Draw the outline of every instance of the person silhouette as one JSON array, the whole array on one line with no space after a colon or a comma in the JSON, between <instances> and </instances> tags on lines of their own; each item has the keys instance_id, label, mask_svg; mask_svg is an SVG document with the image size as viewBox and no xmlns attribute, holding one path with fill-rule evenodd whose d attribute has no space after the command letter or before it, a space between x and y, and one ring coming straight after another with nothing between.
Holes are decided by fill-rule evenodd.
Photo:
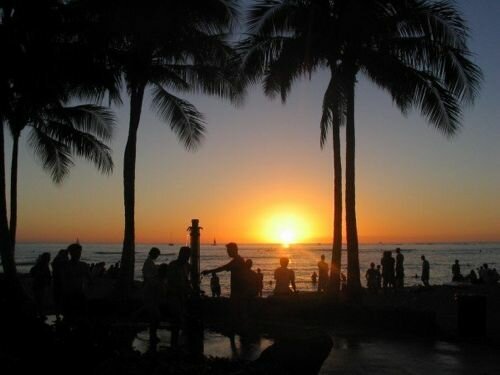
<instances>
[{"instance_id":1,"label":"person silhouette","mask_svg":"<svg viewBox=\"0 0 500 375\"><path fill-rule=\"evenodd\" d=\"M404 257L402 253L400 248L396 248L395 253L396 251L396 258L395 279L395 287L398 288L403 288L404 286Z\"/></svg>"},{"instance_id":2,"label":"person silhouette","mask_svg":"<svg viewBox=\"0 0 500 375\"><path fill-rule=\"evenodd\" d=\"M426 260L425 256L422 255L421 257L422 263L422 272L421 279L425 287L429 287L430 271L430 265L428 261Z\"/></svg>"},{"instance_id":3,"label":"person silhouette","mask_svg":"<svg viewBox=\"0 0 500 375\"><path fill-rule=\"evenodd\" d=\"M158 267L155 263L155 260L159 257L161 253L159 249L153 246L149 251L148 256L144 262L142 269L143 281L144 279L143 288L143 299L144 309L146 310L149 322L149 338L151 342L155 342L159 341L157 334L157 330L160 323L161 316L160 311L160 282L158 274Z\"/></svg>"},{"instance_id":4,"label":"person silhouette","mask_svg":"<svg viewBox=\"0 0 500 375\"><path fill-rule=\"evenodd\" d=\"M257 296L259 291L259 277L256 272L252 270L253 262L250 258L245 261L245 273L246 293L248 297L252 298Z\"/></svg>"},{"instance_id":5,"label":"person silhouette","mask_svg":"<svg viewBox=\"0 0 500 375\"><path fill-rule=\"evenodd\" d=\"M280 260L280 267L275 270L274 274L275 284L274 295L290 295L292 292L290 285L292 286L293 292L296 292L295 278L295 274L293 270L287 268L289 263L289 258L283 256Z\"/></svg>"},{"instance_id":6,"label":"person silhouette","mask_svg":"<svg viewBox=\"0 0 500 375\"><path fill-rule=\"evenodd\" d=\"M50 253L46 252L40 255L37 260L34 266L31 268L30 273L33 278L33 292L35 300L38 315L42 320L46 320L45 311L45 302L47 291L50 287L52 278L51 273L49 267L50 257Z\"/></svg>"},{"instance_id":7,"label":"person silhouette","mask_svg":"<svg viewBox=\"0 0 500 375\"><path fill-rule=\"evenodd\" d=\"M329 267L327 262L325 262L325 256L321 254L321 259L318 263L318 275L319 273L318 282L318 292L323 292L327 290L329 277L328 279L328 277Z\"/></svg>"},{"instance_id":8,"label":"person silhouette","mask_svg":"<svg viewBox=\"0 0 500 375\"><path fill-rule=\"evenodd\" d=\"M225 271L231 272L230 281L230 298L237 299L243 297L245 293L245 279L244 274L246 269L244 260L238 253L238 247L236 243L230 241L226 246L228 256L233 259L225 265L210 270L206 270L202 272L202 276L203 275Z\"/></svg>"},{"instance_id":9,"label":"person silhouette","mask_svg":"<svg viewBox=\"0 0 500 375\"><path fill-rule=\"evenodd\" d=\"M259 268L257 268L258 286L258 296L261 297L262 297L264 282L264 276L261 272L261 269Z\"/></svg>"},{"instance_id":10,"label":"person silhouette","mask_svg":"<svg viewBox=\"0 0 500 375\"><path fill-rule=\"evenodd\" d=\"M382 288L382 280L381 265L377 265L376 267L376 271L375 275L376 279L376 289L379 290Z\"/></svg>"},{"instance_id":11,"label":"person silhouette","mask_svg":"<svg viewBox=\"0 0 500 375\"><path fill-rule=\"evenodd\" d=\"M365 276L367 281L367 285L368 289L373 291L377 289L377 270L375 269L375 265L373 262L370 264L370 268L366 271L366 275Z\"/></svg>"},{"instance_id":12,"label":"person silhouette","mask_svg":"<svg viewBox=\"0 0 500 375\"><path fill-rule=\"evenodd\" d=\"M66 249L61 249L51 263L52 267L53 285L53 298L55 306L56 319L59 320L62 312L63 288L64 279L63 281L65 267L66 267L69 261L68 252Z\"/></svg>"},{"instance_id":13,"label":"person silhouette","mask_svg":"<svg viewBox=\"0 0 500 375\"><path fill-rule=\"evenodd\" d=\"M191 255L191 248L184 246L179 249L179 251L177 259L171 262L168 267L167 278L167 304L171 319L172 330L171 339L171 343L175 348L178 344L179 333L181 329L185 331L188 310L187 307L188 299L192 292L192 286L189 279L190 266L188 262Z\"/></svg>"},{"instance_id":14,"label":"person silhouette","mask_svg":"<svg viewBox=\"0 0 500 375\"><path fill-rule=\"evenodd\" d=\"M311 276L311 281L313 285L314 283L314 286L317 282L317 280L318 276L316 272L314 271L312 275Z\"/></svg>"},{"instance_id":15,"label":"person silhouette","mask_svg":"<svg viewBox=\"0 0 500 375\"><path fill-rule=\"evenodd\" d=\"M244 259L238 254L238 244L231 242L226 245L227 254L232 260L224 265L210 270L206 270L201 273L204 275L225 271L229 271L231 273L230 280L230 297L229 302L230 318L228 326L229 334L234 340L235 331L242 329L246 325L247 307L248 299L245 274L247 269Z\"/></svg>"},{"instance_id":16,"label":"person silhouette","mask_svg":"<svg viewBox=\"0 0 500 375\"><path fill-rule=\"evenodd\" d=\"M455 282L459 282L464 280L463 276L462 276L460 267L459 260L455 260L455 262L452 266L452 281Z\"/></svg>"},{"instance_id":17,"label":"person silhouette","mask_svg":"<svg viewBox=\"0 0 500 375\"><path fill-rule=\"evenodd\" d=\"M220 297L221 293L221 289L220 282L219 278L215 272L213 272L210 280L210 284L212 295L212 297Z\"/></svg>"},{"instance_id":18,"label":"person silhouette","mask_svg":"<svg viewBox=\"0 0 500 375\"><path fill-rule=\"evenodd\" d=\"M384 289L395 286L394 277L395 279L394 269L395 261L392 255L392 251L384 251L381 261L382 268L383 286Z\"/></svg>"},{"instance_id":19,"label":"person silhouette","mask_svg":"<svg viewBox=\"0 0 500 375\"><path fill-rule=\"evenodd\" d=\"M76 324L88 321L87 320L87 298L85 292L85 288L91 281L90 272L88 264L80 260L82 252L82 246L78 243L74 243L69 245L67 249L70 259L64 269L63 284L63 292L64 320L71 324Z\"/></svg>"}]
</instances>

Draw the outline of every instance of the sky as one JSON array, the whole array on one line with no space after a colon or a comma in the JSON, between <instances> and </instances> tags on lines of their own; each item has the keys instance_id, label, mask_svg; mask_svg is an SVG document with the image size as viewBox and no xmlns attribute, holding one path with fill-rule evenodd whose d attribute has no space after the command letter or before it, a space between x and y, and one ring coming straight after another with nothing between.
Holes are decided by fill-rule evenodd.
<instances>
[{"instance_id":1,"label":"sky","mask_svg":"<svg viewBox=\"0 0 500 375\"><path fill-rule=\"evenodd\" d=\"M251 87L243 105L237 108L218 99L201 96L187 96L207 118L207 137L196 152L187 152L166 125L160 121L150 109L149 96L145 100L138 138L136 182L136 243L185 243L191 219L198 218L202 227L202 241L253 243L278 242L331 242L333 213L333 175L331 141L322 151L319 146L321 105L328 74L322 72L295 85L286 104L265 97L260 87ZM459 0L458 4L471 28L470 46L476 63L483 69L484 79L480 95L475 105L464 109L463 128L454 138L448 139L433 128L416 111L405 118L392 103L388 96L360 75L356 95L356 168L358 233L361 243L392 242L437 242L500 241L500 127L498 123L500 116L500 49L498 43L500 36L500 0ZM19 172L19 203L18 242L72 242L77 238L82 242L120 243L123 237L123 154L128 128L128 100L125 96L123 107L115 108L118 121L112 146L115 169L111 176L100 175L90 164L78 161L62 185L54 185L28 147L25 134L21 141ZM11 143L7 138L5 151L10 155Z\"/></svg>"}]
</instances>

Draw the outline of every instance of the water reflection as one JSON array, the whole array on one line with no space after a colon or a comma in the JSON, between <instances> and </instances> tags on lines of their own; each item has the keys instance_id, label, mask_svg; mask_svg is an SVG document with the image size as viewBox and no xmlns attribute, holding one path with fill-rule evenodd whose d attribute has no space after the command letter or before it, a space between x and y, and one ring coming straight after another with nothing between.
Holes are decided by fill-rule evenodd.
<instances>
[{"instance_id":1,"label":"water reflection","mask_svg":"<svg viewBox=\"0 0 500 375\"><path fill-rule=\"evenodd\" d=\"M273 340L262 336L258 334L245 335L245 336L236 335L232 338L209 330L204 330L202 346L204 355L208 356L249 361L256 360L264 350L273 344ZM153 347L149 341L149 333L146 329L138 333L132 344L133 349L138 351L144 353L154 350L160 351L171 346L171 334L168 329L158 329L159 342ZM189 342L189 338L181 335L179 342L179 346L186 347L193 344Z\"/></svg>"}]
</instances>

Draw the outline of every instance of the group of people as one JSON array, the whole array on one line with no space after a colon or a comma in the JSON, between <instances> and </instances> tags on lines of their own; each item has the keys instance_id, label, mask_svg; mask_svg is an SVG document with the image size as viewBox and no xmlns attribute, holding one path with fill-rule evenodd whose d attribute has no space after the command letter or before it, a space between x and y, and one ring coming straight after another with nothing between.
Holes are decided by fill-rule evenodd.
<instances>
[{"instance_id":1,"label":"group of people","mask_svg":"<svg viewBox=\"0 0 500 375\"><path fill-rule=\"evenodd\" d=\"M392 288L403 288L405 275L404 270L404 256L402 253L400 247L395 249L396 257L393 258L392 251L384 251L379 265L375 267L375 263L372 262L365 275L368 289L373 290ZM429 286L429 276L430 270L428 261L422 255L422 274L421 279L425 286Z\"/></svg>"},{"instance_id":2,"label":"group of people","mask_svg":"<svg viewBox=\"0 0 500 375\"><path fill-rule=\"evenodd\" d=\"M169 263L164 263L157 265L155 262L161 254L160 250L155 247L151 248L142 268L143 282L143 308L137 313L145 311L149 320L149 324L150 342L158 342L157 331L163 316L163 307L166 307L167 313L170 317L172 335L171 336L172 346L178 345L179 332L185 325L188 314L188 301L193 291L193 286L189 278L190 270L189 260L191 256L191 249L186 246L180 248L177 259Z\"/></svg>"},{"instance_id":3,"label":"group of people","mask_svg":"<svg viewBox=\"0 0 500 375\"><path fill-rule=\"evenodd\" d=\"M253 265L253 261L250 259L245 259L239 255L237 243L232 242L226 245L228 256L232 259L226 264L216 268L203 271L201 275L207 275L211 274L210 284L213 297L220 297L221 291L220 282L217 273L224 271L228 271L231 272L230 281L230 298L241 298L262 296L263 284L263 275L259 267L256 272L252 269Z\"/></svg>"},{"instance_id":4,"label":"group of people","mask_svg":"<svg viewBox=\"0 0 500 375\"><path fill-rule=\"evenodd\" d=\"M392 251L384 251L379 265L375 266L375 263L372 262L365 275L368 289L371 290L375 290L393 288L399 289L404 287L405 272L404 265L404 256L400 248L395 248L396 257L393 258ZM429 287L430 273L430 264L424 255L421 256L422 264L420 279L425 287Z\"/></svg>"},{"instance_id":5,"label":"group of people","mask_svg":"<svg viewBox=\"0 0 500 375\"><path fill-rule=\"evenodd\" d=\"M465 276L462 275L459 260L455 260L455 262L452 266L452 282L467 282L473 284L480 284L493 285L497 283L500 279L500 275L495 268L491 269L485 262L477 271L477 274L472 268L469 274Z\"/></svg>"},{"instance_id":6,"label":"group of people","mask_svg":"<svg viewBox=\"0 0 500 375\"><path fill-rule=\"evenodd\" d=\"M31 268L30 273L33 279L32 289L38 313L41 318L45 320L45 303L49 289L52 285L52 290L55 307L56 315L58 319L62 313L67 321L77 320L86 310L86 299L84 291L87 284L91 282L91 272L88 264L80 260L82 252L82 246L77 243L73 243L65 249L61 249L50 264L51 258L50 253L42 253L38 258L34 266ZM50 266L52 266L52 271L51 273Z\"/></svg>"}]
</instances>

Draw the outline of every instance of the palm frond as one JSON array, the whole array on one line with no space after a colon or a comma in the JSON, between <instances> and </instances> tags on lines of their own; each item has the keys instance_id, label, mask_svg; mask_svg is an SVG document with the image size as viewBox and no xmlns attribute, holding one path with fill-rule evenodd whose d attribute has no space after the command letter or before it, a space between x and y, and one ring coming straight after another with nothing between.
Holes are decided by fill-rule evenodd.
<instances>
[{"instance_id":1,"label":"palm frond","mask_svg":"<svg viewBox=\"0 0 500 375\"><path fill-rule=\"evenodd\" d=\"M374 53L365 55L364 59L371 61L363 65L363 72L367 74L370 79L381 88L387 90L391 95L393 100L403 113L407 114L410 108L418 108L427 120L447 136L453 135L460 128L461 108L457 97L435 76L425 71L421 71L405 65L391 56L384 56Z\"/></svg>"},{"instance_id":2,"label":"palm frond","mask_svg":"<svg viewBox=\"0 0 500 375\"><path fill-rule=\"evenodd\" d=\"M91 134L96 136L102 140L108 141L112 138L115 125L115 117L113 112L104 107L90 104L82 104L84 105L70 106L65 106L47 111L46 117L49 121L54 120L63 122L72 127L81 131L82 132Z\"/></svg>"},{"instance_id":3,"label":"palm frond","mask_svg":"<svg viewBox=\"0 0 500 375\"><path fill-rule=\"evenodd\" d=\"M41 161L43 169L49 172L54 182L60 184L68 173L70 169L74 164L71 159L71 153L69 148L63 143L52 138L39 129L31 127L28 141L36 157Z\"/></svg>"},{"instance_id":4,"label":"palm frond","mask_svg":"<svg viewBox=\"0 0 500 375\"><path fill-rule=\"evenodd\" d=\"M162 120L169 124L172 131L174 131L180 140L188 150L195 150L199 145L204 137L205 129L205 122L202 114L190 103L171 94L164 89L161 85L158 84L153 87L152 107Z\"/></svg>"}]
</instances>

